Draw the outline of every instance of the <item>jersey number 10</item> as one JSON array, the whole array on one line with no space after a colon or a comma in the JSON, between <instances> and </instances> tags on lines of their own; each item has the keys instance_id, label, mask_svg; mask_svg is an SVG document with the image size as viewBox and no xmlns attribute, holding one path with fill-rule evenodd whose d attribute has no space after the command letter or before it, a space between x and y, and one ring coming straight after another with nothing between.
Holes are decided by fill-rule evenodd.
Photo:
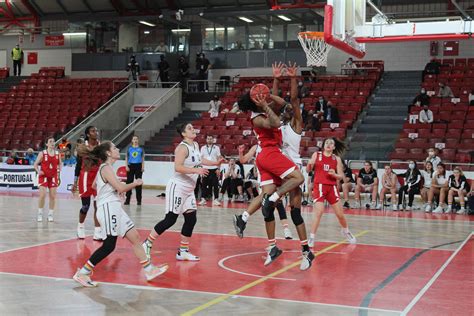
<instances>
[{"instance_id":1,"label":"jersey number 10","mask_svg":"<svg viewBox=\"0 0 474 316\"><path fill-rule=\"evenodd\" d=\"M329 171L330 170L330 166L326 164L324 164L323 167L324 171Z\"/></svg>"}]
</instances>

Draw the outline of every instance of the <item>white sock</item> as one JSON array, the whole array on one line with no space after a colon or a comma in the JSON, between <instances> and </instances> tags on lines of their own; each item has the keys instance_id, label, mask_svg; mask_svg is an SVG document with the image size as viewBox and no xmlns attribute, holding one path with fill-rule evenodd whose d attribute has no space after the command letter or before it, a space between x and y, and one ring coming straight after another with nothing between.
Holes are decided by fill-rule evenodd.
<instances>
[{"instance_id":1,"label":"white sock","mask_svg":"<svg viewBox=\"0 0 474 316\"><path fill-rule=\"evenodd\" d=\"M84 228L84 223L78 223L78 227L83 228Z\"/></svg>"},{"instance_id":2,"label":"white sock","mask_svg":"<svg viewBox=\"0 0 474 316\"><path fill-rule=\"evenodd\" d=\"M242 214L242 218L244 222L247 222L250 216L250 214L246 211L245 210Z\"/></svg>"},{"instance_id":3,"label":"white sock","mask_svg":"<svg viewBox=\"0 0 474 316\"><path fill-rule=\"evenodd\" d=\"M269 200L272 202L276 202L280 197L277 192L275 192L270 196Z\"/></svg>"},{"instance_id":4,"label":"white sock","mask_svg":"<svg viewBox=\"0 0 474 316\"><path fill-rule=\"evenodd\" d=\"M43 208L38 208L38 214L42 214L43 212Z\"/></svg>"},{"instance_id":5,"label":"white sock","mask_svg":"<svg viewBox=\"0 0 474 316\"><path fill-rule=\"evenodd\" d=\"M343 232L346 233L350 232L349 231L349 228L347 227L345 228L343 228Z\"/></svg>"},{"instance_id":6,"label":"white sock","mask_svg":"<svg viewBox=\"0 0 474 316\"><path fill-rule=\"evenodd\" d=\"M95 232L101 232L101 227L95 227Z\"/></svg>"},{"instance_id":7,"label":"white sock","mask_svg":"<svg viewBox=\"0 0 474 316\"><path fill-rule=\"evenodd\" d=\"M310 238L314 240L315 238L315 234L314 233L310 233Z\"/></svg>"},{"instance_id":8,"label":"white sock","mask_svg":"<svg viewBox=\"0 0 474 316\"><path fill-rule=\"evenodd\" d=\"M50 208L48 215L53 215L54 214L54 210L51 210Z\"/></svg>"}]
</instances>

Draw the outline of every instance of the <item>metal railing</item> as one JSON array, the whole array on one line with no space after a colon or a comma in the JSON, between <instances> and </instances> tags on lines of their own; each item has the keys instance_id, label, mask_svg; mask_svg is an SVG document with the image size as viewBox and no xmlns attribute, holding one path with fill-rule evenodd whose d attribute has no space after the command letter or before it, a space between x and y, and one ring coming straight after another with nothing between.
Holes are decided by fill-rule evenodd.
<instances>
[{"instance_id":1,"label":"metal railing","mask_svg":"<svg viewBox=\"0 0 474 316\"><path fill-rule=\"evenodd\" d=\"M62 138L67 138L69 137L79 130L94 118L103 110L109 105L122 95L124 92L128 90L133 83L130 83L125 87L113 96L105 103L78 124L75 126L65 134L58 138L58 139L55 143L56 146L58 146Z\"/></svg>"},{"instance_id":2,"label":"metal railing","mask_svg":"<svg viewBox=\"0 0 474 316\"><path fill-rule=\"evenodd\" d=\"M153 102L137 117L132 121L113 138L112 142L116 143L120 143L127 133L133 131L138 122L144 117L149 115L158 109L157 105L161 102L165 102L175 93L175 89L180 87L178 82L174 82L174 85L170 88L161 96Z\"/></svg>"},{"instance_id":3,"label":"metal railing","mask_svg":"<svg viewBox=\"0 0 474 316\"><path fill-rule=\"evenodd\" d=\"M232 86L233 82L228 80L200 80L190 79L186 81L186 87L185 91L188 93L201 92L225 92L230 91Z\"/></svg>"},{"instance_id":4,"label":"metal railing","mask_svg":"<svg viewBox=\"0 0 474 316\"><path fill-rule=\"evenodd\" d=\"M136 89L137 88L162 88L166 89L171 87L175 85L177 82L163 82L159 81L141 80L116 80L114 81L113 82L113 87L114 89L116 83L127 83L130 85L135 84ZM167 87L163 87L163 85L167 85Z\"/></svg>"}]
</instances>

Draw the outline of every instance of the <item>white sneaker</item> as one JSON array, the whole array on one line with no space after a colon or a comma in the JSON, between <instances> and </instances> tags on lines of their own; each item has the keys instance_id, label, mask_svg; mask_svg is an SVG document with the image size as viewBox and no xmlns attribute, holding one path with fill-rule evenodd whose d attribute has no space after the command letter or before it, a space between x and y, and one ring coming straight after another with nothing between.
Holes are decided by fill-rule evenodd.
<instances>
[{"instance_id":1,"label":"white sneaker","mask_svg":"<svg viewBox=\"0 0 474 316\"><path fill-rule=\"evenodd\" d=\"M145 274L147 281L150 281L167 271L169 267L168 264L163 264L159 266L154 266L153 264L152 268L148 271L145 271Z\"/></svg>"},{"instance_id":2,"label":"white sneaker","mask_svg":"<svg viewBox=\"0 0 474 316\"><path fill-rule=\"evenodd\" d=\"M382 208L382 203L384 202L380 203L376 206L375 210L376 209L377 210L381 210Z\"/></svg>"},{"instance_id":3,"label":"white sneaker","mask_svg":"<svg viewBox=\"0 0 474 316\"><path fill-rule=\"evenodd\" d=\"M438 213L436 214L440 213L443 213L443 208L440 204L438 207L434 209L433 213Z\"/></svg>"},{"instance_id":4,"label":"white sneaker","mask_svg":"<svg viewBox=\"0 0 474 316\"><path fill-rule=\"evenodd\" d=\"M100 227L95 227L94 231L93 240L102 240L102 232Z\"/></svg>"},{"instance_id":5,"label":"white sneaker","mask_svg":"<svg viewBox=\"0 0 474 316\"><path fill-rule=\"evenodd\" d=\"M360 201L355 200L351 205L351 208L354 209L360 209L361 206Z\"/></svg>"},{"instance_id":6,"label":"white sneaker","mask_svg":"<svg viewBox=\"0 0 474 316\"><path fill-rule=\"evenodd\" d=\"M276 245L270 248L269 246L267 249L267 255L266 259L264 263L264 266L266 266L273 262L276 258L282 254L282 250L280 250Z\"/></svg>"},{"instance_id":7,"label":"white sneaker","mask_svg":"<svg viewBox=\"0 0 474 316\"><path fill-rule=\"evenodd\" d=\"M348 230L346 233L343 228L342 230L341 228L341 232L342 236L344 236L350 244L356 244L357 240L355 236Z\"/></svg>"},{"instance_id":8,"label":"white sneaker","mask_svg":"<svg viewBox=\"0 0 474 316\"><path fill-rule=\"evenodd\" d=\"M304 271L310 268L315 257L313 253L310 251L306 251L304 252L303 253L302 260L300 266L300 270L303 271Z\"/></svg>"},{"instance_id":9,"label":"white sneaker","mask_svg":"<svg viewBox=\"0 0 474 316\"><path fill-rule=\"evenodd\" d=\"M48 222L53 222L54 220L53 213L49 212L51 213L48 213Z\"/></svg>"},{"instance_id":10,"label":"white sneaker","mask_svg":"<svg viewBox=\"0 0 474 316\"><path fill-rule=\"evenodd\" d=\"M216 206L220 206L221 204L218 199L214 199L213 201L213 205Z\"/></svg>"},{"instance_id":11,"label":"white sneaker","mask_svg":"<svg viewBox=\"0 0 474 316\"><path fill-rule=\"evenodd\" d=\"M371 210L375 210L376 208L376 202L371 202L370 207Z\"/></svg>"},{"instance_id":12,"label":"white sneaker","mask_svg":"<svg viewBox=\"0 0 474 316\"><path fill-rule=\"evenodd\" d=\"M292 239L292 235L291 230L287 227L284 228L284 233L285 239Z\"/></svg>"},{"instance_id":13,"label":"white sneaker","mask_svg":"<svg viewBox=\"0 0 474 316\"><path fill-rule=\"evenodd\" d=\"M311 237L309 237L308 240L308 245L311 249L312 248L314 247L315 239Z\"/></svg>"},{"instance_id":14,"label":"white sneaker","mask_svg":"<svg viewBox=\"0 0 474 316\"><path fill-rule=\"evenodd\" d=\"M403 205L401 204L398 205L398 210L400 211L404 210L403 207Z\"/></svg>"},{"instance_id":15,"label":"white sneaker","mask_svg":"<svg viewBox=\"0 0 474 316\"><path fill-rule=\"evenodd\" d=\"M393 204L392 207L392 211L398 211L398 208L396 204Z\"/></svg>"},{"instance_id":16,"label":"white sneaker","mask_svg":"<svg viewBox=\"0 0 474 316\"><path fill-rule=\"evenodd\" d=\"M456 213L457 214L461 214L459 215L465 214L465 207L461 207Z\"/></svg>"},{"instance_id":17,"label":"white sneaker","mask_svg":"<svg viewBox=\"0 0 474 316\"><path fill-rule=\"evenodd\" d=\"M38 212L37 217L37 222L42 222L43 220L43 214Z\"/></svg>"},{"instance_id":18,"label":"white sneaker","mask_svg":"<svg viewBox=\"0 0 474 316\"><path fill-rule=\"evenodd\" d=\"M84 224L80 224L79 222L77 229L77 237L80 239L84 239L85 237L85 231Z\"/></svg>"},{"instance_id":19,"label":"white sneaker","mask_svg":"<svg viewBox=\"0 0 474 316\"><path fill-rule=\"evenodd\" d=\"M151 258L151 254L152 244L147 240L145 240L142 244L142 246L144 250L148 260L152 259Z\"/></svg>"},{"instance_id":20,"label":"white sneaker","mask_svg":"<svg viewBox=\"0 0 474 316\"><path fill-rule=\"evenodd\" d=\"M448 207L445 211L446 214L448 214L452 213L452 206L450 205L448 205Z\"/></svg>"},{"instance_id":21,"label":"white sneaker","mask_svg":"<svg viewBox=\"0 0 474 316\"><path fill-rule=\"evenodd\" d=\"M427 204L425 208L425 212L427 213L431 212L431 204Z\"/></svg>"},{"instance_id":22,"label":"white sneaker","mask_svg":"<svg viewBox=\"0 0 474 316\"><path fill-rule=\"evenodd\" d=\"M206 199L202 198L201 199L199 203L199 205L203 206L204 205L207 203Z\"/></svg>"},{"instance_id":23,"label":"white sneaker","mask_svg":"<svg viewBox=\"0 0 474 316\"><path fill-rule=\"evenodd\" d=\"M74 280L82 285L82 286L87 287L95 287L99 284L97 282L93 282L88 274L84 274L80 273L80 269L79 268L73 277Z\"/></svg>"},{"instance_id":24,"label":"white sneaker","mask_svg":"<svg viewBox=\"0 0 474 316\"><path fill-rule=\"evenodd\" d=\"M408 211L412 211L412 207L411 206L407 206L405 210Z\"/></svg>"},{"instance_id":25,"label":"white sneaker","mask_svg":"<svg viewBox=\"0 0 474 316\"><path fill-rule=\"evenodd\" d=\"M182 251L178 250L178 252L176 255L176 259L182 261L200 261L200 259L199 257L192 254L188 251Z\"/></svg>"}]
</instances>

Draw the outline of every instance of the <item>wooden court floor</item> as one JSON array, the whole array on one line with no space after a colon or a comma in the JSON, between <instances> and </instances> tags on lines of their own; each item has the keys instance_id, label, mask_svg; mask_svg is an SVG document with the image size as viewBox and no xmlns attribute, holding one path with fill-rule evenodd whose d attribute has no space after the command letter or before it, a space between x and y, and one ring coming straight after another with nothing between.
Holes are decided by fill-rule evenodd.
<instances>
[{"instance_id":1,"label":"wooden court floor","mask_svg":"<svg viewBox=\"0 0 474 316\"><path fill-rule=\"evenodd\" d=\"M9 315L222 315L474 315L474 216L426 214L420 211L405 213L385 211L347 210L350 229L358 236L358 245L349 245L344 242L336 219L330 210L324 215L315 246L316 259L312 268L304 272L299 270L299 241L279 239L278 244L285 253L267 268L263 266L264 249L267 245L262 216L258 213L251 218L243 239L236 238L232 224L232 215L240 212L247 204L230 204L225 207L204 206L199 209L197 225L190 246L191 251L202 258L200 262L176 262L175 255L178 245L182 219L169 231L158 238L151 254L154 263L167 263L171 266L165 274L149 283L145 281L138 262L126 240L121 240L113 254L96 267L93 279L101 284L96 289L82 288L71 279L75 271L101 243L92 240L93 225L91 215L86 222L86 230L89 235L85 240L77 240L75 235L80 202L68 195L60 195L54 223L36 223L37 196L30 194L0 193L0 315ZM164 199L156 197L157 191L146 190L142 207L133 204L126 209L144 239L148 232L164 215ZM310 207L303 209L305 220L308 226L312 216ZM282 239L282 230L277 222L277 235ZM292 233L297 234L289 220Z\"/></svg>"}]
</instances>

